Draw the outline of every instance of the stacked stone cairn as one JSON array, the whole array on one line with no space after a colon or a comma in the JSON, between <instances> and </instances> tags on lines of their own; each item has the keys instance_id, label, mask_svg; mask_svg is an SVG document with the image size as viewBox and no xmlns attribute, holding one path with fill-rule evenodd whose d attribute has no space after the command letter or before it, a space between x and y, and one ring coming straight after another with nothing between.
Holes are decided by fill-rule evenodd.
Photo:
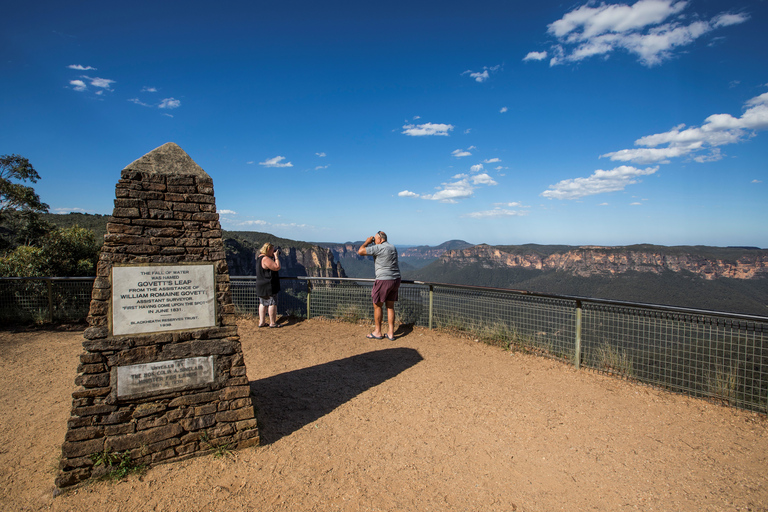
<instances>
[{"instance_id":1,"label":"stacked stone cairn","mask_svg":"<svg viewBox=\"0 0 768 512\"><path fill-rule=\"evenodd\" d=\"M97 476L106 470L97 461L106 454L118 454L136 466L181 460L222 450L233 450L259 444L259 433L231 298L229 275L211 178L177 144L167 143L127 166L116 186L115 205L99 260L79 367L56 486L64 488ZM216 302L214 326L125 335L112 335L113 267L123 265L182 265L207 263L213 267ZM117 369L123 366L177 360L197 357L213 357L213 380L193 389L161 390L153 396L119 397L117 390Z\"/></svg>"}]
</instances>

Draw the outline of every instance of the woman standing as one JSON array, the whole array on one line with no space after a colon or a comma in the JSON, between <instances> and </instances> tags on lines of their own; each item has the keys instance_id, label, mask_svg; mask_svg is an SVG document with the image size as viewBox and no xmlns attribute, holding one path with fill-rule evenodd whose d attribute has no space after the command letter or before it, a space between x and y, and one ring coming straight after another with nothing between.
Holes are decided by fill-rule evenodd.
<instances>
[{"instance_id":1,"label":"woman standing","mask_svg":"<svg viewBox=\"0 0 768 512\"><path fill-rule=\"evenodd\" d=\"M256 292L259 297L259 327L264 327L268 325L271 328L281 327L276 323L277 317L277 311L276 296L280 289L279 271L281 267L279 259L279 249L276 250L272 243L267 242L262 247L256 262ZM267 324L267 314L269 319L269 324Z\"/></svg>"}]
</instances>

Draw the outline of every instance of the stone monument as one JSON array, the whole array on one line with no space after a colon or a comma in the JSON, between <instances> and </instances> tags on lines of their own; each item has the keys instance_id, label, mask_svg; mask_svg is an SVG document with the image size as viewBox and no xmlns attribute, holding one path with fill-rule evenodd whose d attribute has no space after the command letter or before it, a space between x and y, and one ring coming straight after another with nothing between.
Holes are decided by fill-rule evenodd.
<instances>
[{"instance_id":1,"label":"stone monument","mask_svg":"<svg viewBox=\"0 0 768 512\"><path fill-rule=\"evenodd\" d=\"M175 143L167 143L125 167L116 186L116 198L98 264L78 373L56 484L60 489L87 479L101 470L94 464L106 455L117 454L137 465L179 460L217 450L242 448L259 444L258 428L231 299L229 275L211 178Z\"/></svg>"}]
</instances>

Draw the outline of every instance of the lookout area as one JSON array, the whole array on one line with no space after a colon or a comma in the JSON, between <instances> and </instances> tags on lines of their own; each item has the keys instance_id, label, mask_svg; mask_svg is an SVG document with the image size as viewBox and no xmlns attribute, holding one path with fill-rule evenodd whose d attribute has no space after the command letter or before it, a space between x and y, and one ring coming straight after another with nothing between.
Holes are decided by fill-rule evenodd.
<instances>
[{"instance_id":1,"label":"lookout area","mask_svg":"<svg viewBox=\"0 0 768 512\"><path fill-rule=\"evenodd\" d=\"M394 341L365 339L372 326L315 319L283 321L280 329L258 328L257 320L245 317L237 322L250 383L256 402L262 445L234 452L222 447L215 453L174 463L157 465L118 481L98 481L66 491L54 499L54 480L71 404L72 386L82 342L82 330L0 330L0 510L109 511L406 511L546 511L563 510L768 511L768 422L764 416L644 386L530 354L506 351L454 334L401 326Z\"/></svg>"}]
</instances>

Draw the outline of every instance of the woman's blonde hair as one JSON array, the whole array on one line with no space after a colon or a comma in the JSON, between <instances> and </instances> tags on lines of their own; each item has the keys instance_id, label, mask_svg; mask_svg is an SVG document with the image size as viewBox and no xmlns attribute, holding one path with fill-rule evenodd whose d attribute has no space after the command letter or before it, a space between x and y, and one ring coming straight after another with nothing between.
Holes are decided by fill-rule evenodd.
<instances>
[{"instance_id":1,"label":"woman's blonde hair","mask_svg":"<svg viewBox=\"0 0 768 512\"><path fill-rule=\"evenodd\" d=\"M260 252L261 254L266 255L268 254L270 250L274 248L273 244L269 242L267 242L261 247Z\"/></svg>"}]
</instances>

